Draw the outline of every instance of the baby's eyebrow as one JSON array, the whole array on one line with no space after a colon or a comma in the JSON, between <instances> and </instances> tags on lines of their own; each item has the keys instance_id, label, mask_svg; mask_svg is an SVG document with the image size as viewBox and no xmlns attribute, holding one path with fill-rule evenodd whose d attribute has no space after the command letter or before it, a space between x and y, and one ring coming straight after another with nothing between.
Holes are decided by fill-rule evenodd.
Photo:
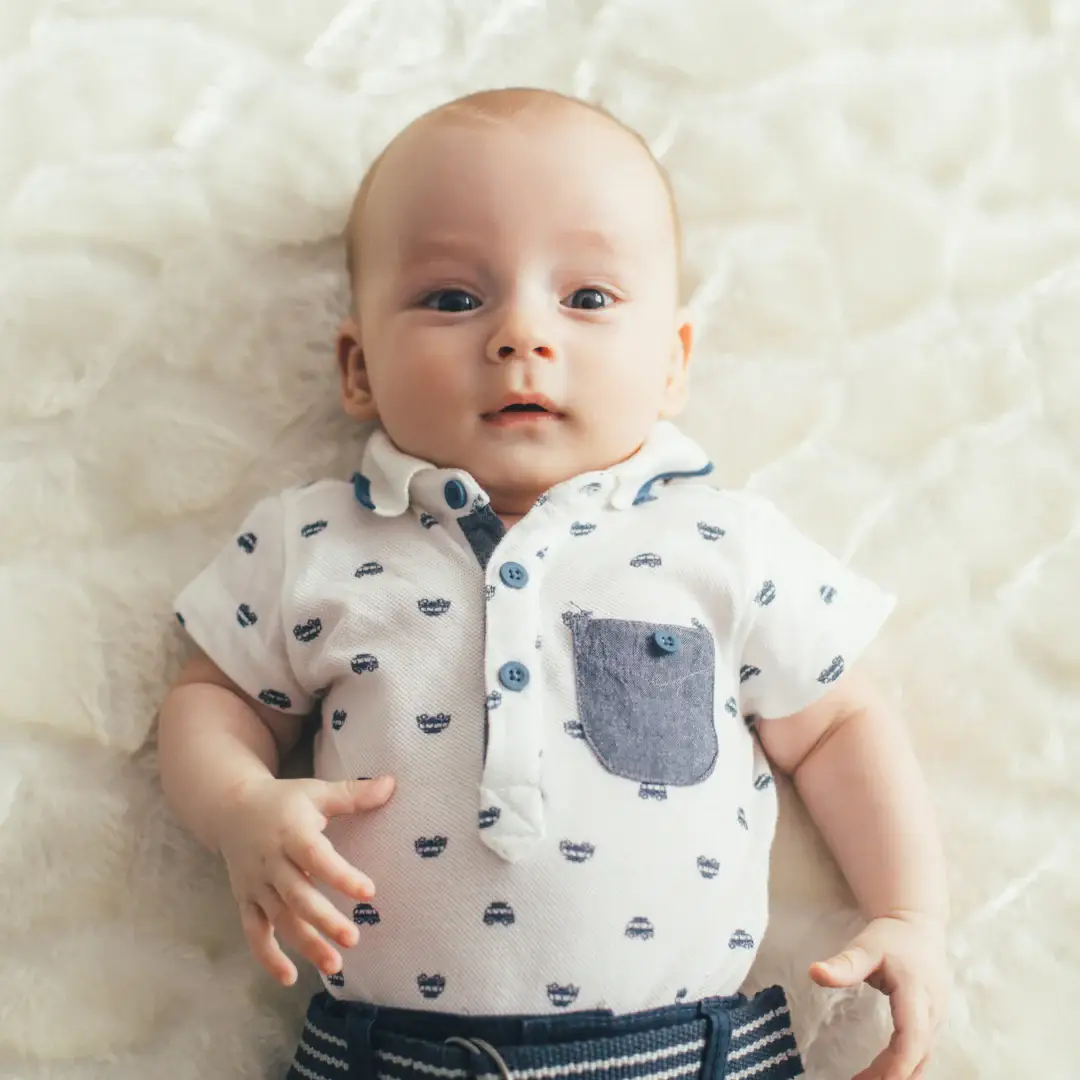
<instances>
[{"instance_id":1,"label":"baby's eyebrow","mask_svg":"<svg viewBox=\"0 0 1080 1080\"><path fill-rule=\"evenodd\" d=\"M558 237L559 242L572 246L590 249L601 254L613 256L619 254L619 250L607 234L595 229L577 229L561 233Z\"/></svg>"},{"instance_id":2,"label":"baby's eyebrow","mask_svg":"<svg viewBox=\"0 0 1080 1080\"><path fill-rule=\"evenodd\" d=\"M413 243L407 243L401 246L401 259L403 264L408 265L430 261L440 258L477 258L484 254L484 247L467 236L435 236L421 238Z\"/></svg>"},{"instance_id":3,"label":"baby's eyebrow","mask_svg":"<svg viewBox=\"0 0 1080 1080\"><path fill-rule=\"evenodd\" d=\"M401 245L401 263L406 266L433 261L440 258L474 260L485 258L486 250L484 245L477 243L470 235L427 236ZM620 253L620 249L605 232L589 228L562 231L553 238L555 246L616 258Z\"/></svg>"}]
</instances>

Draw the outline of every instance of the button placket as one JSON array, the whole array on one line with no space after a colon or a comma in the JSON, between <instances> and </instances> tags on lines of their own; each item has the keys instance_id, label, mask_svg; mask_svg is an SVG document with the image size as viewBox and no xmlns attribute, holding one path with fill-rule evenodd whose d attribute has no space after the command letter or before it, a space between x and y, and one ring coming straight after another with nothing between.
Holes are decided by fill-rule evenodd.
<instances>
[{"instance_id":1,"label":"button placket","mask_svg":"<svg viewBox=\"0 0 1080 1080\"><path fill-rule=\"evenodd\" d=\"M480 794L481 812L498 807L498 817L480 832L480 841L508 861L520 860L544 834L543 798L539 780L543 737L543 700L542 655L536 652L535 641L542 631L540 598L545 570L544 561L535 559L533 552L548 543L551 530L545 512L521 520L507 535L488 568L486 584L491 596L486 609L485 672L488 691L500 693L499 707L488 714L487 752Z\"/></svg>"}]
</instances>

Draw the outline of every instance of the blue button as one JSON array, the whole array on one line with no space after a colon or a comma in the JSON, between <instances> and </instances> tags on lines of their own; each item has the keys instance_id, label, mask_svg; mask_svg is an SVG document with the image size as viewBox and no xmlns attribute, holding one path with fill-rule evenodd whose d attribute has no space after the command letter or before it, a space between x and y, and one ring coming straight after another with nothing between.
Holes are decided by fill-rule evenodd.
<instances>
[{"instance_id":1,"label":"blue button","mask_svg":"<svg viewBox=\"0 0 1080 1080\"><path fill-rule=\"evenodd\" d=\"M657 630L652 636L654 644L661 653L668 655L676 653L678 651L680 644L678 636L672 632L663 630Z\"/></svg>"},{"instance_id":2,"label":"blue button","mask_svg":"<svg viewBox=\"0 0 1080 1080\"><path fill-rule=\"evenodd\" d=\"M530 675L526 666L518 662L508 662L499 669L499 680L506 689L512 691L522 691L528 684Z\"/></svg>"},{"instance_id":3,"label":"blue button","mask_svg":"<svg viewBox=\"0 0 1080 1080\"><path fill-rule=\"evenodd\" d=\"M447 482L444 487L444 497L449 507L456 510L465 507L467 500L467 492L463 483L460 480L454 479Z\"/></svg>"},{"instance_id":4,"label":"blue button","mask_svg":"<svg viewBox=\"0 0 1080 1080\"><path fill-rule=\"evenodd\" d=\"M503 564L500 569L500 577L503 583L510 588L519 589L524 588L529 579L529 574L525 567L515 561L510 561Z\"/></svg>"}]
</instances>

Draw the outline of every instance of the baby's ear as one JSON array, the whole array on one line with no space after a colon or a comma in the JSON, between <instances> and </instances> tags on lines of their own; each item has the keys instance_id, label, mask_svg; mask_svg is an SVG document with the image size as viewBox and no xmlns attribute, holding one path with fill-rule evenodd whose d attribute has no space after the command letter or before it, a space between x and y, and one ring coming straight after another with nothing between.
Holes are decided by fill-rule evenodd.
<instances>
[{"instance_id":1,"label":"baby's ear","mask_svg":"<svg viewBox=\"0 0 1080 1080\"><path fill-rule=\"evenodd\" d=\"M349 315L343 321L339 329L337 341L337 355L341 379L342 406L347 415L359 421L365 422L379 419L371 388L363 351L360 342L360 329L354 317Z\"/></svg>"},{"instance_id":2,"label":"baby's ear","mask_svg":"<svg viewBox=\"0 0 1080 1080\"><path fill-rule=\"evenodd\" d=\"M665 418L677 415L683 410L687 399L689 367L692 353L694 339L693 328L689 309L684 307L679 310L670 354L664 395L660 415Z\"/></svg>"}]
</instances>

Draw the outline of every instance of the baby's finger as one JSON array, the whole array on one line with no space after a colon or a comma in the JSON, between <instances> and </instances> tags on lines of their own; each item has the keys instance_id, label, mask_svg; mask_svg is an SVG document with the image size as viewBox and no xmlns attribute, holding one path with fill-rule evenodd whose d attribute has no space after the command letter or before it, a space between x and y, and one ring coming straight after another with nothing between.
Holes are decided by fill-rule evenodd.
<instances>
[{"instance_id":1,"label":"baby's finger","mask_svg":"<svg viewBox=\"0 0 1080 1080\"><path fill-rule=\"evenodd\" d=\"M912 1080L912 1075L930 1049L930 1015L926 997L916 992L900 990L894 990L889 1002L892 1008L893 1034L887 1051L874 1063L880 1066L880 1080Z\"/></svg>"},{"instance_id":2,"label":"baby's finger","mask_svg":"<svg viewBox=\"0 0 1080 1080\"><path fill-rule=\"evenodd\" d=\"M931 1037L928 1001L923 993L897 990L890 997L895 1032L890 1047L892 1059L881 1080L909 1080L930 1049Z\"/></svg>"},{"instance_id":3,"label":"baby's finger","mask_svg":"<svg viewBox=\"0 0 1080 1080\"><path fill-rule=\"evenodd\" d=\"M385 775L370 779L360 779L331 782L319 782L312 799L324 816L352 815L377 809L387 802L395 789L396 781L392 776Z\"/></svg>"},{"instance_id":4,"label":"baby's finger","mask_svg":"<svg viewBox=\"0 0 1080 1080\"><path fill-rule=\"evenodd\" d=\"M266 915L258 905L250 902L245 902L240 905L241 925L252 953L272 977L287 987L294 984L298 975L295 967L281 949L276 939L273 927Z\"/></svg>"},{"instance_id":5,"label":"baby's finger","mask_svg":"<svg viewBox=\"0 0 1080 1080\"><path fill-rule=\"evenodd\" d=\"M326 974L332 974L341 970L342 960L340 955L310 923L306 922L291 911L281 898L276 898L275 912L271 917L276 931L290 947Z\"/></svg>"},{"instance_id":6,"label":"baby's finger","mask_svg":"<svg viewBox=\"0 0 1080 1080\"><path fill-rule=\"evenodd\" d=\"M337 852L329 838L323 833L310 833L286 836L284 846L285 854L302 870L345 895L358 900L368 900L374 895L375 889L370 879L352 866Z\"/></svg>"},{"instance_id":7,"label":"baby's finger","mask_svg":"<svg viewBox=\"0 0 1080 1080\"><path fill-rule=\"evenodd\" d=\"M311 881L296 867L290 863L284 863L278 870L271 884L293 914L345 947L352 947L356 942L358 932L355 925L312 885Z\"/></svg>"}]
</instances>

